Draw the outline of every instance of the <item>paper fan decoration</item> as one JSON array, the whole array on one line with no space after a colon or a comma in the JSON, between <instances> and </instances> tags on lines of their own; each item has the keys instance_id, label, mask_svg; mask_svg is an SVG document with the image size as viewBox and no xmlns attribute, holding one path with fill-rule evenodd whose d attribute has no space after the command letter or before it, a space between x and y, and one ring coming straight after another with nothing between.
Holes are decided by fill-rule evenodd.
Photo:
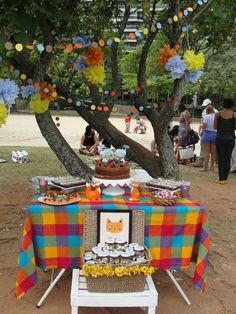
<instances>
[{"instance_id":1,"label":"paper fan decoration","mask_svg":"<svg viewBox=\"0 0 236 314\"><path fill-rule=\"evenodd\" d=\"M42 101L40 93L36 93L32 99L29 103L31 110L35 113L39 114L43 113L48 110L49 102L49 100L47 99L43 99Z\"/></svg>"},{"instance_id":2,"label":"paper fan decoration","mask_svg":"<svg viewBox=\"0 0 236 314\"><path fill-rule=\"evenodd\" d=\"M9 79L0 79L0 103L3 103L7 105L11 105L14 104L17 97L19 93L19 88L15 82Z\"/></svg>"},{"instance_id":3,"label":"paper fan decoration","mask_svg":"<svg viewBox=\"0 0 236 314\"><path fill-rule=\"evenodd\" d=\"M192 51L191 50L187 50L185 53L183 58L187 66L187 69L192 72L194 71L198 71L202 69L204 65L205 61L205 58L202 52L196 54Z\"/></svg>"},{"instance_id":4,"label":"paper fan decoration","mask_svg":"<svg viewBox=\"0 0 236 314\"><path fill-rule=\"evenodd\" d=\"M2 127L2 125L6 123L7 115L7 109L5 104L0 104L0 127Z\"/></svg>"}]
</instances>

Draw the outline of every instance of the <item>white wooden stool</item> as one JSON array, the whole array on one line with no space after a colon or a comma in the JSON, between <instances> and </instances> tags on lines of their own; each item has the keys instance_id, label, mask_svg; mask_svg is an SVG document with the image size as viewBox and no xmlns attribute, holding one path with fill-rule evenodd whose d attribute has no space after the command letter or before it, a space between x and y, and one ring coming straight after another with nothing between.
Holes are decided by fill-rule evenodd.
<instances>
[{"instance_id":1,"label":"white wooden stool","mask_svg":"<svg viewBox=\"0 0 236 314\"><path fill-rule=\"evenodd\" d=\"M148 314L155 314L155 310L158 302L158 294L155 287L151 276L148 276L146 280L145 290L142 292L118 293L102 293L88 292L87 289L86 281L79 269L74 269L72 275L71 298L71 308L72 306L71 314L78 314L78 307L135 307L148 308Z\"/></svg>"}]
</instances>

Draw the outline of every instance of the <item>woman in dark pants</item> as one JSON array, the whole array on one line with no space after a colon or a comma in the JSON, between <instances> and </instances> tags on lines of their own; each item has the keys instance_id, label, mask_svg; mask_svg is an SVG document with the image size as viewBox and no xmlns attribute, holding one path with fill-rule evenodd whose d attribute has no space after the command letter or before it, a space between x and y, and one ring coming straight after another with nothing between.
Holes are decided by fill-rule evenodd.
<instances>
[{"instance_id":1,"label":"woman in dark pants","mask_svg":"<svg viewBox=\"0 0 236 314\"><path fill-rule=\"evenodd\" d=\"M235 144L235 140L236 118L236 114L233 110L232 112L233 102L231 99L225 99L223 102L223 107L224 109L215 115L214 128L217 129L216 142L216 147L218 158L219 180L215 182L221 184L226 184L227 180L230 170L231 155Z\"/></svg>"}]
</instances>

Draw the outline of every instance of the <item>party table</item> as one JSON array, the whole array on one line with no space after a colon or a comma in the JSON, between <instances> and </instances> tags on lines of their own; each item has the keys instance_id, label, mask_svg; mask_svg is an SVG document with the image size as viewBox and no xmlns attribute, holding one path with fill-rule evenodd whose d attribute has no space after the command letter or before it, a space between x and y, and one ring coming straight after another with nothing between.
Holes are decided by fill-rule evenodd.
<instances>
[{"instance_id":1,"label":"party table","mask_svg":"<svg viewBox=\"0 0 236 314\"><path fill-rule=\"evenodd\" d=\"M130 191L121 196L116 196L102 195L101 200L95 201L91 201L86 197L84 193L80 193L81 198L79 202L70 205L58 206L46 205L38 201L39 195L35 195L28 207L24 224L24 229L23 238L19 255L16 285L16 297L20 298L33 286L38 282L37 267L44 270L47 269L62 268L69 269L81 267L82 262L83 248L84 211L89 210L96 210L100 209L107 210L123 209L127 210L141 210L145 212L145 236L144 243L149 249L153 259L152 264L157 270L178 269L189 267L191 261L196 263L193 279L193 283L196 288L202 292L204 291L206 280L209 251L209 244L210 240L208 226L208 217L207 212L201 204L194 200L190 199L179 199L175 206L161 206L155 205L150 197L150 192L143 190L140 202L133 202L129 201L130 195Z\"/></svg>"}]
</instances>

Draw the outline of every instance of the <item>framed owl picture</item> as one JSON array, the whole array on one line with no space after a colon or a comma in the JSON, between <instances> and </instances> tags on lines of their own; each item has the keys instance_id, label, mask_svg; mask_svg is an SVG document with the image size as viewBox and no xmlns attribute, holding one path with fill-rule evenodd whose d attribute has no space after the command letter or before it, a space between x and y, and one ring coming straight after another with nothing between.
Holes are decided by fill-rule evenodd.
<instances>
[{"instance_id":1,"label":"framed owl picture","mask_svg":"<svg viewBox=\"0 0 236 314\"><path fill-rule=\"evenodd\" d=\"M97 210L97 220L98 224L97 235L97 239L98 243L101 242L109 242L114 243L116 241L130 243L131 241L132 229L132 210Z\"/></svg>"}]
</instances>

